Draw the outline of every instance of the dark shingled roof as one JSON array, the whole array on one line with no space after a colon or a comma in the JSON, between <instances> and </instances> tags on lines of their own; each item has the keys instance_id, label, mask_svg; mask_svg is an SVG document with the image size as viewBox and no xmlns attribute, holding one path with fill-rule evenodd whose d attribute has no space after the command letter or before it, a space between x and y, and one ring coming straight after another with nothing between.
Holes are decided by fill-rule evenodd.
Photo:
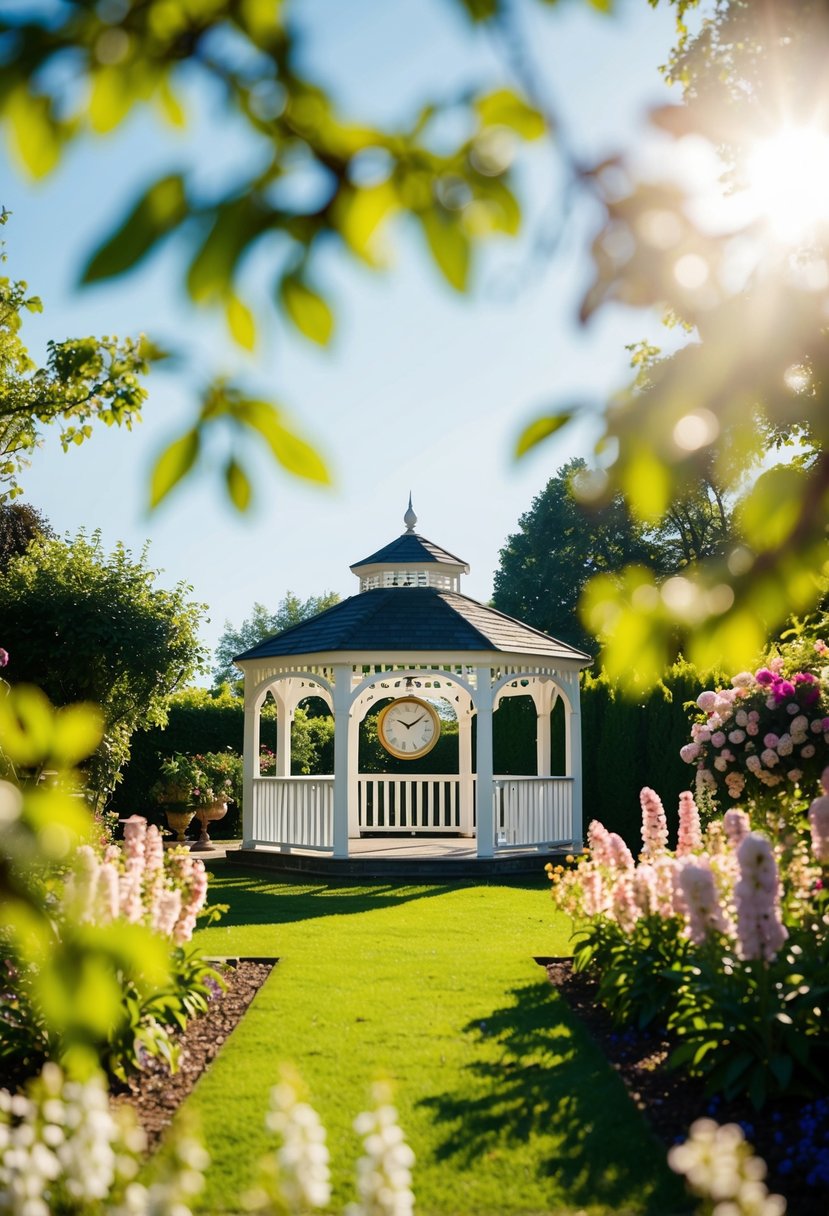
<instances>
[{"instance_id":1,"label":"dark shingled roof","mask_svg":"<svg viewBox=\"0 0 829 1216\"><path fill-rule=\"evenodd\" d=\"M380 550L349 567L353 571L363 566L374 564L417 563L427 562L446 563L469 569L467 563L434 543L412 532L406 532Z\"/></svg>"},{"instance_id":2,"label":"dark shingled roof","mask_svg":"<svg viewBox=\"0 0 829 1216\"><path fill-rule=\"evenodd\" d=\"M242 660L337 651L497 651L590 661L590 656L500 612L458 593L429 588L380 588L350 597L306 621L286 629L236 657Z\"/></svg>"}]
</instances>

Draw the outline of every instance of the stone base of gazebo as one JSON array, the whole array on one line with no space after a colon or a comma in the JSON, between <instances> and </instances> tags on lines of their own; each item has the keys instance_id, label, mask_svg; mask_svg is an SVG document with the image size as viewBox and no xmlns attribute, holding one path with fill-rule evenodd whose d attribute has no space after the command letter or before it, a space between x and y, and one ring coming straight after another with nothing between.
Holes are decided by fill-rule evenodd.
<instances>
[{"instance_id":1,"label":"stone base of gazebo","mask_svg":"<svg viewBox=\"0 0 829 1216\"><path fill-rule=\"evenodd\" d=\"M547 862L558 863L571 851L569 847L554 849L527 849L487 858L478 858L474 839L418 836L389 838L365 838L350 841L349 858L336 858L318 852L293 849L289 852L266 846L236 849L227 853L226 863L231 866L260 869L271 873L325 877L339 880L354 879L423 880L433 882L448 882L460 879L491 880L529 876L537 878L541 887L547 882L544 868Z\"/></svg>"}]
</instances>

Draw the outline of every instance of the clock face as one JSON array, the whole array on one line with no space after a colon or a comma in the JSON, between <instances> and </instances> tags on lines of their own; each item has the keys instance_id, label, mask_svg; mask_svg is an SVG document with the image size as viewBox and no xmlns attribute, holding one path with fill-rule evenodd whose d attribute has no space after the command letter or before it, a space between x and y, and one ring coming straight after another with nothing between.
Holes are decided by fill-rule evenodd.
<instances>
[{"instance_id":1,"label":"clock face","mask_svg":"<svg viewBox=\"0 0 829 1216\"><path fill-rule=\"evenodd\" d=\"M415 697L403 697L394 701L383 709L378 718L378 737L383 747L396 758L409 759L418 758L428 753L437 742L440 732L440 719L430 704Z\"/></svg>"}]
</instances>

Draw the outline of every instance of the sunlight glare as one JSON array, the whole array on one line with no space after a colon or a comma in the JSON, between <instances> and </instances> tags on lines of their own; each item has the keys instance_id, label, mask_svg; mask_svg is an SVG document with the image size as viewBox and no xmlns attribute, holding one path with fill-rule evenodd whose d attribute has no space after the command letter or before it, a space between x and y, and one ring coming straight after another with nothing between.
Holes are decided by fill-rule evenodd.
<instances>
[{"instance_id":1,"label":"sunlight glare","mask_svg":"<svg viewBox=\"0 0 829 1216\"><path fill-rule=\"evenodd\" d=\"M787 243L796 243L813 236L815 227L829 222L829 134L815 127L794 127L790 126L757 143L749 158L747 168L748 182L747 193L751 198L758 215L764 215L777 238Z\"/></svg>"}]
</instances>

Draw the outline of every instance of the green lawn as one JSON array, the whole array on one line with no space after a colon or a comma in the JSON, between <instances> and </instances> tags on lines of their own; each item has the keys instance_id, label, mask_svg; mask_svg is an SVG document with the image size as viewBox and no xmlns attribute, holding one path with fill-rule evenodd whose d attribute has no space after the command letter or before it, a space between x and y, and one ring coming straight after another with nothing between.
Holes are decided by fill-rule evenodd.
<instances>
[{"instance_id":1,"label":"green lawn","mask_svg":"<svg viewBox=\"0 0 829 1216\"><path fill-rule=\"evenodd\" d=\"M231 904L221 924L202 931L198 941L210 954L278 956L281 961L188 1103L200 1117L213 1160L202 1208L211 1212L238 1212L254 1163L269 1143L262 1121L280 1061L291 1061L304 1077L328 1131L337 1212L353 1197L352 1180L359 1144L350 1122L367 1103L372 1079L392 1077L402 1125L418 1159L413 1173L420 1216L500 1216L507 1213L620 1212L664 1216L682 1210L681 1191L617 1077L560 1001L532 956L568 953L568 923L552 911L543 873L537 882L507 885L335 886L325 882L291 883L221 868L211 878L211 900Z\"/></svg>"}]
</instances>

